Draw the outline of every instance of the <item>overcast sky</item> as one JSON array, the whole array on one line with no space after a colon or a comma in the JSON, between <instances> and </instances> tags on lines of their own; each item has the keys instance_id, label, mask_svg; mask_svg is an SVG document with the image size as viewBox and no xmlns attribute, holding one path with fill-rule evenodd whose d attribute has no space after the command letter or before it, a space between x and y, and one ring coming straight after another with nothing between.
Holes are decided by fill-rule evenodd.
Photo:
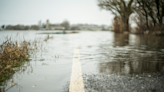
<instances>
[{"instance_id":1,"label":"overcast sky","mask_svg":"<svg viewBox=\"0 0 164 92\"><path fill-rule=\"evenodd\" d=\"M101 10L97 5L97 0L0 0L0 25L7 24L22 24L27 25L34 24L38 24L39 19L40 20L45 23L48 18L50 22L51 23L60 23L65 20L67 20L72 24L80 23L97 24L102 25L100 24L111 25L113 17L113 15L109 12L111 11Z\"/></svg>"}]
</instances>

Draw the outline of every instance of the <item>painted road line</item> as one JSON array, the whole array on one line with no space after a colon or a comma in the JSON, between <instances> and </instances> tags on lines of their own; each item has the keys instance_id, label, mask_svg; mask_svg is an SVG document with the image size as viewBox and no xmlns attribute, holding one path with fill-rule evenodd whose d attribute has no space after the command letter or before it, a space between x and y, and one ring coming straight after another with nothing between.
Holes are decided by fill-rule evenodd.
<instances>
[{"instance_id":1,"label":"painted road line","mask_svg":"<svg viewBox=\"0 0 164 92\"><path fill-rule=\"evenodd\" d=\"M75 45L74 50L73 61L72 65L72 69L71 80L69 88L69 92L85 92L84 89L84 85L82 75L81 65L80 60L79 50L77 45Z\"/></svg>"}]
</instances>

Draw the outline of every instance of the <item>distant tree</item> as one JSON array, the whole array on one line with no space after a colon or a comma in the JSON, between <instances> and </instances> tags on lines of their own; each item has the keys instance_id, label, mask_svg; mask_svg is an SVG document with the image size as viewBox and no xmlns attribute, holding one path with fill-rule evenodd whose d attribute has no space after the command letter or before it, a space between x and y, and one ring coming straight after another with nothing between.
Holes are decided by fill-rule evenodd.
<instances>
[{"instance_id":1,"label":"distant tree","mask_svg":"<svg viewBox=\"0 0 164 92\"><path fill-rule=\"evenodd\" d=\"M2 25L1 28L4 29L5 27L5 25Z\"/></svg>"},{"instance_id":2,"label":"distant tree","mask_svg":"<svg viewBox=\"0 0 164 92\"><path fill-rule=\"evenodd\" d=\"M36 25L27 26L29 25L26 26L22 25L7 25L5 29L8 30L29 30L30 29L35 30L39 30L39 27Z\"/></svg>"},{"instance_id":3,"label":"distant tree","mask_svg":"<svg viewBox=\"0 0 164 92\"><path fill-rule=\"evenodd\" d=\"M7 25L6 28L6 30L13 30L13 26L11 25Z\"/></svg>"},{"instance_id":4,"label":"distant tree","mask_svg":"<svg viewBox=\"0 0 164 92\"><path fill-rule=\"evenodd\" d=\"M61 25L62 26L66 29L64 30L68 30L70 27L70 25L68 21L66 20L62 22Z\"/></svg>"},{"instance_id":5,"label":"distant tree","mask_svg":"<svg viewBox=\"0 0 164 92\"><path fill-rule=\"evenodd\" d=\"M14 27L13 25L13 30L24 30L24 25L15 25Z\"/></svg>"},{"instance_id":6,"label":"distant tree","mask_svg":"<svg viewBox=\"0 0 164 92\"><path fill-rule=\"evenodd\" d=\"M70 27L70 30L80 30L79 26L75 25L74 25Z\"/></svg>"},{"instance_id":7,"label":"distant tree","mask_svg":"<svg viewBox=\"0 0 164 92\"><path fill-rule=\"evenodd\" d=\"M29 30L30 28L30 26L26 26L25 25L24 30Z\"/></svg>"},{"instance_id":8,"label":"distant tree","mask_svg":"<svg viewBox=\"0 0 164 92\"><path fill-rule=\"evenodd\" d=\"M133 0L98 0L98 6L102 9L108 10L112 12L115 16L120 16L125 26L123 30L124 31L129 31L129 18L130 16L133 12L133 5L132 7L133 3Z\"/></svg>"},{"instance_id":9,"label":"distant tree","mask_svg":"<svg viewBox=\"0 0 164 92\"><path fill-rule=\"evenodd\" d=\"M36 25L31 25L30 29L33 30L39 30L39 27Z\"/></svg>"}]
</instances>

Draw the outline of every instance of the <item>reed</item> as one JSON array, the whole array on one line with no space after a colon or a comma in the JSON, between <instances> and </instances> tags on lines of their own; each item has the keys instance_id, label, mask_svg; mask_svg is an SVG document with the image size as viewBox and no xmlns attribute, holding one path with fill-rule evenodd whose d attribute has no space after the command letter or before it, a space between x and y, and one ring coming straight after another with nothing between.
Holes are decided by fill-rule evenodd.
<instances>
[{"instance_id":1,"label":"reed","mask_svg":"<svg viewBox=\"0 0 164 92\"><path fill-rule=\"evenodd\" d=\"M36 50L37 48L37 41L32 42L28 41L25 41L25 40L19 44L18 43L17 41L12 41L10 37L9 39L5 39L7 40L1 44L0 47L0 84L1 86L2 82L6 81L7 79L11 78L15 71L13 69L14 67L18 67L22 65L25 61L29 61L30 53Z\"/></svg>"}]
</instances>

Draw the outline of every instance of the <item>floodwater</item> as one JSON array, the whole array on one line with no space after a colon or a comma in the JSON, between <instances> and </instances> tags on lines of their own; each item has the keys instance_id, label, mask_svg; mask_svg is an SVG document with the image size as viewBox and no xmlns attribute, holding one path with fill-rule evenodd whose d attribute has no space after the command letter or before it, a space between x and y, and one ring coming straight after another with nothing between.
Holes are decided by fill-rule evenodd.
<instances>
[{"instance_id":1,"label":"floodwater","mask_svg":"<svg viewBox=\"0 0 164 92\"><path fill-rule=\"evenodd\" d=\"M146 73L150 74L156 73L160 74L164 69L164 37L158 36L147 35L123 34L118 34L108 31L80 31L79 33L69 34L49 34L49 36L54 38L43 42L42 49L38 51L30 57L31 61L24 65L26 69L18 71L14 74L12 78L7 81L7 85L5 87L1 86L1 89L4 88L5 92L62 92L65 85L67 83L69 84L71 73L73 56L73 52L75 41L78 42L78 46L79 48L82 71L83 74L101 74L105 75L118 74L125 76L129 76L131 74L142 74ZM14 40L22 41L23 39L28 40L33 40L37 39L40 40L44 40L48 34L38 34L44 31L0 31L0 43L5 40L5 37L10 37ZM12 86L13 81L16 85ZM45 32L50 32L49 30ZM0 92L4 92L2 90Z\"/></svg>"}]
</instances>

